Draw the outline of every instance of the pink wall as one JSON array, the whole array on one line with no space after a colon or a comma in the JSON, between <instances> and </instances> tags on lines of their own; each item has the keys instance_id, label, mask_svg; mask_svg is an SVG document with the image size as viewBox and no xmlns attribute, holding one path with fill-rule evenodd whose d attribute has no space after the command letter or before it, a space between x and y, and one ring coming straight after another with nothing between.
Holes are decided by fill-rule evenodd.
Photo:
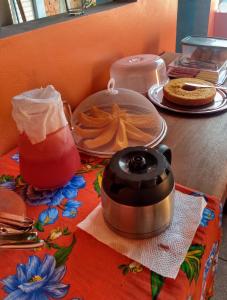
<instances>
[{"instance_id":1,"label":"pink wall","mask_svg":"<svg viewBox=\"0 0 227 300\"><path fill-rule=\"evenodd\" d=\"M214 18L214 36L217 36L227 38L227 13L216 12Z\"/></svg>"},{"instance_id":2,"label":"pink wall","mask_svg":"<svg viewBox=\"0 0 227 300\"><path fill-rule=\"evenodd\" d=\"M220 12L216 11L218 10L218 0L211 0L211 5L209 21L208 34L210 36L214 36L227 38L227 13Z\"/></svg>"}]
</instances>

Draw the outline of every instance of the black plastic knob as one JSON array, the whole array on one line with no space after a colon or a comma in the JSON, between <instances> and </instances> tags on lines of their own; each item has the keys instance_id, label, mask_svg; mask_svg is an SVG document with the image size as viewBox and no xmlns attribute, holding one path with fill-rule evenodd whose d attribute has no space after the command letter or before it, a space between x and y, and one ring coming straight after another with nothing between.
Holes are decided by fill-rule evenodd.
<instances>
[{"instance_id":1,"label":"black plastic knob","mask_svg":"<svg viewBox=\"0 0 227 300\"><path fill-rule=\"evenodd\" d=\"M140 155L136 155L132 157L129 162L129 170L133 173L139 173L144 171L145 169L146 171L147 165L146 158L144 156Z\"/></svg>"}]
</instances>

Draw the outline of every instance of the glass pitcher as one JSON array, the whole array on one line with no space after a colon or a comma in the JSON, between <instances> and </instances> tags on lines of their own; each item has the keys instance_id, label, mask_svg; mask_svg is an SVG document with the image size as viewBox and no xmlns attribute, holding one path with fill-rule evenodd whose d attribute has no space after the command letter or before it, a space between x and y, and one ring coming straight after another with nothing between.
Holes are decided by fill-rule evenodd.
<instances>
[{"instance_id":1,"label":"glass pitcher","mask_svg":"<svg viewBox=\"0 0 227 300\"><path fill-rule=\"evenodd\" d=\"M22 176L26 182L39 189L53 189L65 185L73 176L80 166L80 157L64 113L62 101L58 99L54 101L47 99L39 99L38 104L40 107L37 106L37 100L30 97L30 101L23 94L13 98L13 116L20 132L19 139L20 171ZM47 132L47 134L43 138L43 133ZM20 100L21 96L23 100Z\"/></svg>"}]
</instances>

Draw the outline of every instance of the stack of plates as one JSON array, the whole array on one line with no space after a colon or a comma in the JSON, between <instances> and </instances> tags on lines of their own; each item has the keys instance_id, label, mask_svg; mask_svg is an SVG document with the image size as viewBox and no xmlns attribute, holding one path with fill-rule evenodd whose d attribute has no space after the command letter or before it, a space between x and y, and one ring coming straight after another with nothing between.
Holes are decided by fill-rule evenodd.
<instances>
[{"instance_id":1,"label":"stack of plates","mask_svg":"<svg viewBox=\"0 0 227 300\"><path fill-rule=\"evenodd\" d=\"M161 86L155 85L150 88L148 92L148 96L152 103L159 107L175 112L179 113L194 114L212 114L223 111L227 110L227 98L226 94L222 91L217 89L215 97L213 102L210 103L210 104L197 107L191 107L181 106L168 101L163 96L163 87Z\"/></svg>"}]
</instances>

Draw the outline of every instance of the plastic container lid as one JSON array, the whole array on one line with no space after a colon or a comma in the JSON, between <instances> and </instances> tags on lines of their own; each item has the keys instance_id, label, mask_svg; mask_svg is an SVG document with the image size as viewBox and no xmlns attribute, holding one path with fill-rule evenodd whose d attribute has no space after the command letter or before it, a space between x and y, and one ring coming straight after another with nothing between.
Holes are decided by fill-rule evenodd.
<instances>
[{"instance_id":1,"label":"plastic container lid","mask_svg":"<svg viewBox=\"0 0 227 300\"><path fill-rule=\"evenodd\" d=\"M170 194L174 187L174 180L170 165L165 156L157 150L151 149L144 147L130 147L118 152L114 155L104 170L102 186L106 194L114 201L121 204L132 206L144 206L158 203ZM167 147L163 145L162 146Z\"/></svg>"},{"instance_id":2,"label":"plastic container lid","mask_svg":"<svg viewBox=\"0 0 227 300\"><path fill-rule=\"evenodd\" d=\"M73 113L72 120L74 128L73 133L78 149L84 152L98 156L103 156L110 157L117 151L130 146L137 146L144 145L148 146L164 138L165 133L163 133L164 121L152 103L144 96L134 91L120 88L114 90L114 80L110 80L107 90L100 91L90 96L80 103Z\"/></svg>"},{"instance_id":3,"label":"plastic container lid","mask_svg":"<svg viewBox=\"0 0 227 300\"><path fill-rule=\"evenodd\" d=\"M166 72L166 68L164 60L158 56L150 54L143 54L121 58L112 64L110 72L110 77L115 79L117 89L118 88L125 88L134 90L145 95L149 89L152 85L157 84L163 85L167 83L168 79Z\"/></svg>"},{"instance_id":4,"label":"plastic container lid","mask_svg":"<svg viewBox=\"0 0 227 300\"><path fill-rule=\"evenodd\" d=\"M187 45L191 46L204 47L219 48L223 48L227 49L227 39L221 38L206 37L198 36L190 36L183 38L181 41L182 45Z\"/></svg>"}]
</instances>

